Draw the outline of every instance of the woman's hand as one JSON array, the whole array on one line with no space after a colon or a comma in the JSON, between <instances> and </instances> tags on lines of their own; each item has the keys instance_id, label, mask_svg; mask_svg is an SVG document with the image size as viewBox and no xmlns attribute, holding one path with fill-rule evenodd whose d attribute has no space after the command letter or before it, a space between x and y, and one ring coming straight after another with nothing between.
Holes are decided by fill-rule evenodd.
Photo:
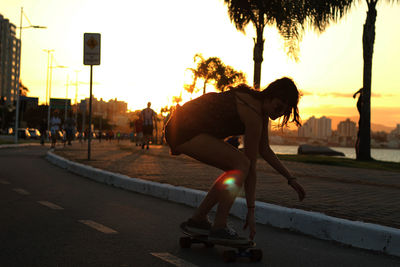
<instances>
[{"instance_id":1,"label":"woman's hand","mask_svg":"<svg viewBox=\"0 0 400 267\"><path fill-rule=\"evenodd\" d=\"M305 198L306 194L304 189L303 188L299 183L298 185L296 178L292 178L288 180L288 184L297 192L299 199L299 201L301 201Z\"/></svg>"},{"instance_id":2,"label":"woman's hand","mask_svg":"<svg viewBox=\"0 0 400 267\"><path fill-rule=\"evenodd\" d=\"M247 214L246 221L244 226L243 229L246 229L248 226L249 228L249 232L250 230L249 237L252 241L253 240L256 233L255 226L255 218L254 214L255 212L255 208L253 207L254 208L249 208Z\"/></svg>"}]
</instances>

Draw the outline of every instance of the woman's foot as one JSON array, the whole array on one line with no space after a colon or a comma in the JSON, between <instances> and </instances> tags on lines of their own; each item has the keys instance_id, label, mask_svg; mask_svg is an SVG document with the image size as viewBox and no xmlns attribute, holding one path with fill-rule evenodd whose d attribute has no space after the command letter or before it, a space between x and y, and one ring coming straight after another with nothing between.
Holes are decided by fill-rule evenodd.
<instances>
[{"instance_id":1,"label":"woman's foot","mask_svg":"<svg viewBox=\"0 0 400 267\"><path fill-rule=\"evenodd\" d=\"M216 229L212 229L208 237L208 240L212 242L224 242L232 244L246 244L250 241L246 238L242 237L240 237L234 229L229 227L224 227L226 228Z\"/></svg>"},{"instance_id":2,"label":"woman's foot","mask_svg":"<svg viewBox=\"0 0 400 267\"><path fill-rule=\"evenodd\" d=\"M197 221L190 218L185 222L185 226L188 231L198 234L203 235L209 235L211 228L212 224L208 220L208 219L201 221Z\"/></svg>"}]
</instances>

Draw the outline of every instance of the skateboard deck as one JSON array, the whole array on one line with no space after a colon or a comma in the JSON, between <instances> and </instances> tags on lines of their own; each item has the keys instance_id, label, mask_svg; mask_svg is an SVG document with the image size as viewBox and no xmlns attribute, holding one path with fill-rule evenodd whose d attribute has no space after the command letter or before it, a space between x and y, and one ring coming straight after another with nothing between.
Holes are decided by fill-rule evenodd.
<instances>
[{"instance_id":1,"label":"skateboard deck","mask_svg":"<svg viewBox=\"0 0 400 267\"><path fill-rule=\"evenodd\" d=\"M241 244L237 244L229 242L220 241L214 240L209 240L207 235L203 235L196 233L192 232L186 228L186 223L182 223L180 226L182 232L185 236L180 238L179 243L182 248L190 248L192 244L200 243L203 244L207 247L214 247L214 245L219 245L225 247L231 248L237 250L225 250L223 253L223 257L225 262L231 262L236 261L237 258L248 258L252 261L260 261L262 258L262 250L258 249L253 249L257 244L253 241L249 240L248 243Z\"/></svg>"}]
</instances>

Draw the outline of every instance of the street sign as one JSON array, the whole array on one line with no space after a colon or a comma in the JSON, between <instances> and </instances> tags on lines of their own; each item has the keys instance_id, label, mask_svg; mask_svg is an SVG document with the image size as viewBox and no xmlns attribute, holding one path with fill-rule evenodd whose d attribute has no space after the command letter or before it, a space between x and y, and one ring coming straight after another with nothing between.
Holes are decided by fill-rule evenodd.
<instances>
[{"instance_id":1,"label":"street sign","mask_svg":"<svg viewBox=\"0 0 400 267\"><path fill-rule=\"evenodd\" d=\"M84 33L84 65L90 65L90 92L89 97L90 95L89 102L89 125L92 125L92 95L93 73L93 65L100 65L100 45L101 35L98 33ZM91 158L91 144L92 132L91 127L89 127L88 146L88 160L92 159Z\"/></svg>"},{"instance_id":2,"label":"street sign","mask_svg":"<svg viewBox=\"0 0 400 267\"><path fill-rule=\"evenodd\" d=\"M71 104L71 100L69 99L61 99L51 98L50 101L50 105L52 110L56 109L61 110L65 110L65 109L67 105L67 109L72 109L70 108Z\"/></svg>"},{"instance_id":3,"label":"street sign","mask_svg":"<svg viewBox=\"0 0 400 267\"><path fill-rule=\"evenodd\" d=\"M101 35L98 33L84 33L84 65L100 65L100 53Z\"/></svg>"}]
</instances>

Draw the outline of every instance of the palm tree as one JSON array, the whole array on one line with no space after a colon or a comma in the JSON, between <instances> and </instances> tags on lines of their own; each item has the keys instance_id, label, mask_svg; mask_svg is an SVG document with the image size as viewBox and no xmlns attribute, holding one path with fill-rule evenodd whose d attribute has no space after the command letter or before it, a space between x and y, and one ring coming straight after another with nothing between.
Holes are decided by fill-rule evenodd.
<instances>
[{"instance_id":1,"label":"palm tree","mask_svg":"<svg viewBox=\"0 0 400 267\"><path fill-rule=\"evenodd\" d=\"M357 156L357 160L372 160L370 151L371 145L371 90L372 68L372 63L375 35L375 25L377 14L376 6L379 0L366 0L367 5L368 7L366 21L363 28L363 58L364 62L363 71L363 88L360 97L361 104L360 115L358 139ZM396 0L388 0L386 1L391 3L400 1Z\"/></svg>"},{"instance_id":2,"label":"palm tree","mask_svg":"<svg viewBox=\"0 0 400 267\"><path fill-rule=\"evenodd\" d=\"M228 86L242 83L246 83L246 75L242 72L241 72L234 70L231 66L227 66L223 65L216 69L216 81L215 86L217 90L223 92Z\"/></svg>"},{"instance_id":3,"label":"palm tree","mask_svg":"<svg viewBox=\"0 0 400 267\"><path fill-rule=\"evenodd\" d=\"M261 74L261 66L263 59L264 41L263 34L265 26L269 26L276 25L280 34L284 40L288 55L297 60L297 56L299 49L299 41L301 40L306 24L310 24L312 27L320 32L324 31L331 21L335 21L342 17L350 7L353 1L349 0L335 0L331 1L325 0L278 0L274 1L260 0L223 0L227 5L229 18L234 24L237 30L245 33L245 28L251 23L255 27L256 33L256 38L254 38L254 48L253 52L254 68L254 88L260 88Z\"/></svg>"},{"instance_id":4,"label":"palm tree","mask_svg":"<svg viewBox=\"0 0 400 267\"><path fill-rule=\"evenodd\" d=\"M211 57L205 60L201 54L196 54L194 57L194 61L198 63L196 68L188 68L193 74L193 82L190 84L185 84L183 88L191 94L196 91L196 84L199 78L204 81L203 90L203 94L207 93L206 92L206 87L208 83L213 83L217 90L224 91L225 87L229 85L246 82L246 77L244 73L239 71L236 71L233 67L225 65L222 60L217 57Z\"/></svg>"},{"instance_id":5,"label":"palm tree","mask_svg":"<svg viewBox=\"0 0 400 267\"><path fill-rule=\"evenodd\" d=\"M296 60L298 49L298 43L301 39L305 23L309 23L313 28L322 33L330 23L336 21L346 14L357 0L285 0L277 1L255 0L223 0L228 6L228 14L238 30L244 32L245 27L251 22L256 29L256 37L254 49L254 87L259 89L261 77L261 68L264 39L263 38L263 31L265 26L275 24L285 41L285 46L289 55L293 56ZM379 0L366 0L368 8L366 20L363 31L363 58L364 62L363 77L363 87L360 104L359 139L359 148L356 152L358 160L371 160L370 147L370 142L371 92L372 60L375 35L375 23L377 14L376 7ZM399 2L399 0L385 0L390 3Z\"/></svg>"},{"instance_id":6,"label":"palm tree","mask_svg":"<svg viewBox=\"0 0 400 267\"><path fill-rule=\"evenodd\" d=\"M172 98L172 102L176 104L177 105L179 105L180 102L182 102L182 94L178 95L180 96L173 96Z\"/></svg>"}]
</instances>

